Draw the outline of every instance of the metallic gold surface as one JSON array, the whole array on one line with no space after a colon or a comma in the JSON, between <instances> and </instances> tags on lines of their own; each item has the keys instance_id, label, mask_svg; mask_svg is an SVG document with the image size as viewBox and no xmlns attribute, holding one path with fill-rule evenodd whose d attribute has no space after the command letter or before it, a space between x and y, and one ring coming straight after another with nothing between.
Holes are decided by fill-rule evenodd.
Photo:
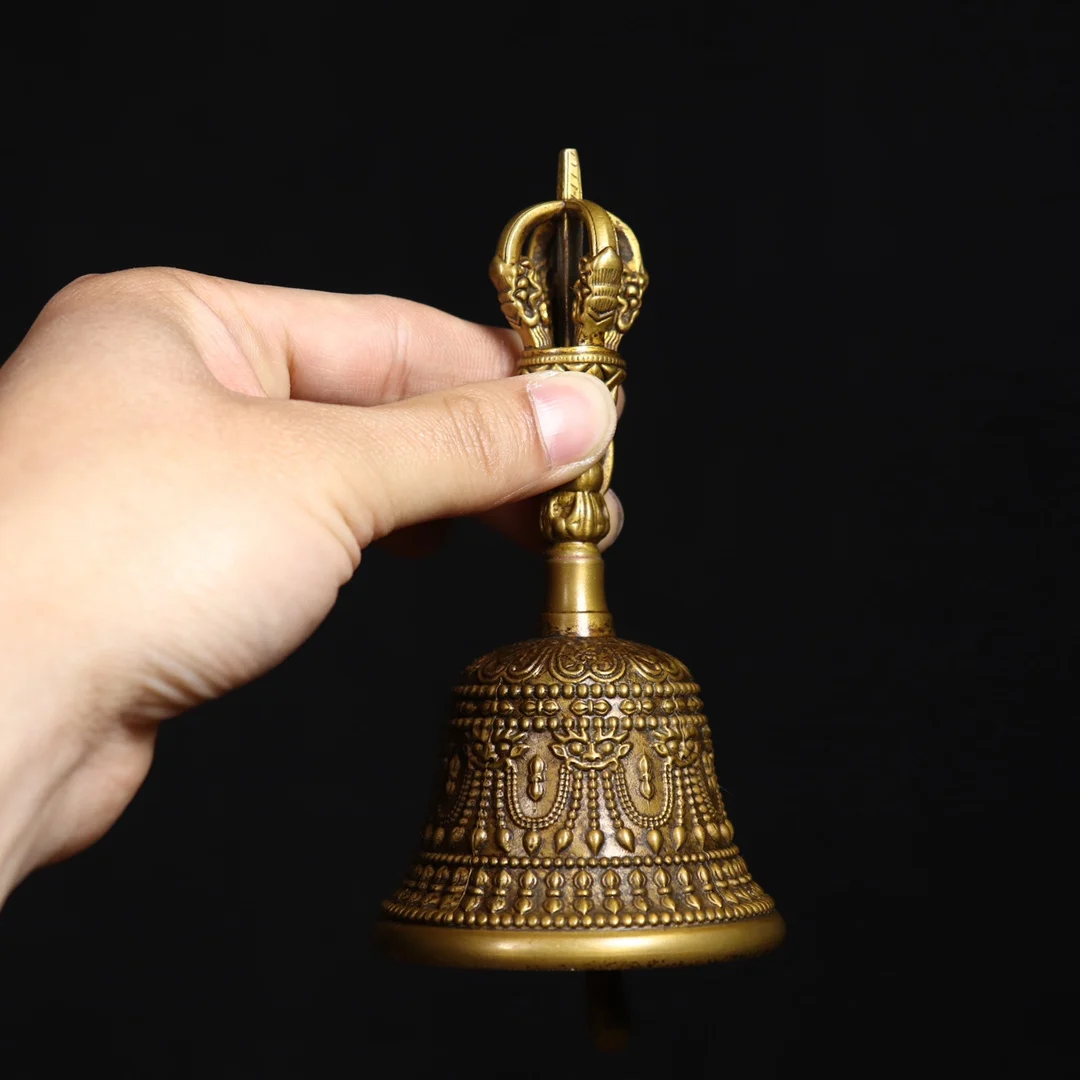
<instances>
[{"instance_id":1,"label":"metallic gold surface","mask_svg":"<svg viewBox=\"0 0 1080 1080\"><path fill-rule=\"evenodd\" d=\"M475 967L598 969L702 963L756 954L779 944L784 927L772 900L753 879L737 846L716 778L714 749L698 686L682 663L659 649L616 638L604 593L603 564L597 545L610 527L604 497L612 479L613 449L609 447L602 461L546 496L539 529L548 543L548 586L540 637L498 649L470 665L457 689L432 812L410 870L384 907L378 936L385 949L407 960ZM647 280L637 240L622 221L582 197L577 153L569 149L560 156L557 200L528 207L504 228L490 269L502 310L524 343L519 371L574 370L595 374L615 395L626 374L618 346L638 315Z\"/></svg>"},{"instance_id":2,"label":"metallic gold surface","mask_svg":"<svg viewBox=\"0 0 1080 1080\"><path fill-rule=\"evenodd\" d=\"M706 928L701 927L641 930L629 933L608 930L570 931L555 935L526 931L509 934L490 931L446 929L383 921L378 930L381 948L401 959L434 965L522 970L596 970L659 966L684 966L751 956L774 949L784 937L784 924L779 915L774 914L739 923Z\"/></svg>"},{"instance_id":3,"label":"metallic gold surface","mask_svg":"<svg viewBox=\"0 0 1080 1080\"><path fill-rule=\"evenodd\" d=\"M612 619L606 605L604 589L604 563L595 544L572 541L554 544L548 551L548 586L543 627L550 633L589 636L609 635L613 633Z\"/></svg>"}]
</instances>

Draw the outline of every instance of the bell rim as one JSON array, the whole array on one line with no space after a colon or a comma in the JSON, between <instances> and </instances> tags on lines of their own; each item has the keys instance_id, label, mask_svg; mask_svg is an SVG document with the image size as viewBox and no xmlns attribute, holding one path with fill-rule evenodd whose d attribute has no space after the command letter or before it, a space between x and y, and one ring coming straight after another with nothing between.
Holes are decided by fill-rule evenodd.
<instances>
[{"instance_id":1,"label":"bell rim","mask_svg":"<svg viewBox=\"0 0 1080 1080\"><path fill-rule=\"evenodd\" d=\"M621 970L637 968L688 966L756 956L778 947L787 932L782 916L775 913L719 924L616 930L500 930L429 926L384 919L376 924L376 944L382 952L399 960L433 966L514 970Z\"/></svg>"}]
</instances>

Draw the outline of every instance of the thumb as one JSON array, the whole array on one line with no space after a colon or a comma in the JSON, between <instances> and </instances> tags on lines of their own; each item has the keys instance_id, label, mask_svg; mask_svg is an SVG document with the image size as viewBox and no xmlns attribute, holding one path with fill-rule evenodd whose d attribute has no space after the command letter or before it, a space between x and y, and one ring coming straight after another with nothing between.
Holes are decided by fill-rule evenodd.
<instances>
[{"instance_id":1,"label":"thumb","mask_svg":"<svg viewBox=\"0 0 1080 1080\"><path fill-rule=\"evenodd\" d=\"M331 493L362 547L400 527L431 519L473 514L550 489L580 474L601 457L615 430L616 408L611 394L602 381L586 373L558 372L531 374L453 388L365 409L333 405L310 405L334 466L321 474L333 476Z\"/></svg>"}]
</instances>

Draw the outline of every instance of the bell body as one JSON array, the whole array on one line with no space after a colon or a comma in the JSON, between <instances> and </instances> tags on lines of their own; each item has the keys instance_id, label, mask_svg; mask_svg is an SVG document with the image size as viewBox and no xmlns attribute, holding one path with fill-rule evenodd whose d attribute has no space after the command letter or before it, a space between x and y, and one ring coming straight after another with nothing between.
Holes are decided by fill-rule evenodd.
<instances>
[{"instance_id":1,"label":"bell body","mask_svg":"<svg viewBox=\"0 0 1080 1080\"><path fill-rule=\"evenodd\" d=\"M455 692L453 715L432 811L411 871L385 906L379 929L382 946L402 958L469 967L585 969L690 964L750 955L775 947L785 930L772 901L753 880L736 845L717 782L711 736L696 684L683 664L663 651L613 637L559 634L500 648L472 664Z\"/></svg>"}]
</instances>

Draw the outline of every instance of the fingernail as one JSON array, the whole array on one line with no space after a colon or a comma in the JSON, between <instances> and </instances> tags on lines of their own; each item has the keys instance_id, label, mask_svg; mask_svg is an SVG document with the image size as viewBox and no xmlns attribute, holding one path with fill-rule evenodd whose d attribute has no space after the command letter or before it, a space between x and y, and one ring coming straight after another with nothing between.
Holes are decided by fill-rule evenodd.
<instances>
[{"instance_id":1,"label":"fingernail","mask_svg":"<svg viewBox=\"0 0 1080 1080\"><path fill-rule=\"evenodd\" d=\"M573 464L596 456L610 440L616 420L614 402L606 386L594 376L577 372L548 372L528 375L527 389L533 404L538 427L546 449L549 463L554 466Z\"/></svg>"}]
</instances>

